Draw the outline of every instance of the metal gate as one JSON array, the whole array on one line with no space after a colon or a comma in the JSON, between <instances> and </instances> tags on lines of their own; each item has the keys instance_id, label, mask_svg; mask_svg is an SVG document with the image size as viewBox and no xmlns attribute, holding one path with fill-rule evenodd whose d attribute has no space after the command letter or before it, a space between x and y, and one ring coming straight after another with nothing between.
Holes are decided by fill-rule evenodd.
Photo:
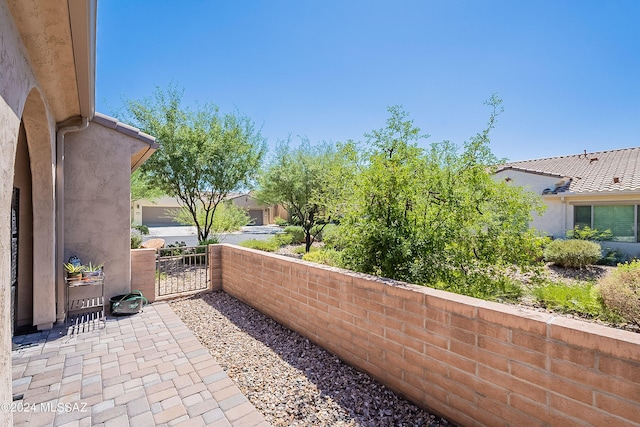
<instances>
[{"instance_id":1,"label":"metal gate","mask_svg":"<svg viewBox=\"0 0 640 427\"><path fill-rule=\"evenodd\" d=\"M169 296L178 296L184 293L190 293L210 289L208 250L208 245L190 247L189 246L161 248L157 250L156 259L156 294L158 297Z\"/></svg>"}]
</instances>

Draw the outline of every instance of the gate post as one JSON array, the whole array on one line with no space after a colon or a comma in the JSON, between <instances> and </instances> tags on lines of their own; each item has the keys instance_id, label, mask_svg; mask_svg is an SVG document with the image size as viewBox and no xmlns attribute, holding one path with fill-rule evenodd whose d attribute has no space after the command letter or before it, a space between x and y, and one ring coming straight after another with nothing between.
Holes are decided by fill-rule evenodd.
<instances>
[{"instance_id":1,"label":"gate post","mask_svg":"<svg viewBox=\"0 0 640 427\"><path fill-rule=\"evenodd\" d=\"M222 290L222 264L221 260L222 254L222 246L218 244L212 244L208 246L209 255L209 266L211 286L211 291L217 291Z\"/></svg>"},{"instance_id":2,"label":"gate post","mask_svg":"<svg viewBox=\"0 0 640 427\"><path fill-rule=\"evenodd\" d=\"M156 273L156 249L131 249L131 290L140 290L150 303L156 300L156 285L155 281Z\"/></svg>"}]
</instances>

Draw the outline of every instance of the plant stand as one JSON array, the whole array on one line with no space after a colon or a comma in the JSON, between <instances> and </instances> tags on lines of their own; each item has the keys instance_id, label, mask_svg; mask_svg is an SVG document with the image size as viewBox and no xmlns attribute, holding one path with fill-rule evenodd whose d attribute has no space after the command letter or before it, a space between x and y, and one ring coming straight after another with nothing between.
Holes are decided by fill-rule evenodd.
<instances>
[{"instance_id":1,"label":"plant stand","mask_svg":"<svg viewBox=\"0 0 640 427\"><path fill-rule=\"evenodd\" d=\"M75 325L82 324L94 321L102 321L106 326L106 319L104 305L104 273L101 272L99 275L80 279L65 279L66 283L66 323Z\"/></svg>"}]
</instances>

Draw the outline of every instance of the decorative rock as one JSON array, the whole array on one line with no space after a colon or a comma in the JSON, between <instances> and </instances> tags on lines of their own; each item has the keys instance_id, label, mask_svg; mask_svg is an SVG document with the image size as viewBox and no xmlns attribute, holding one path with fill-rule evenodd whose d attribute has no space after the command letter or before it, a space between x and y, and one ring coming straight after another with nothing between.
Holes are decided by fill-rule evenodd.
<instances>
[{"instance_id":1,"label":"decorative rock","mask_svg":"<svg viewBox=\"0 0 640 427\"><path fill-rule=\"evenodd\" d=\"M223 292L212 292L169 302L171 307L223 368L244 394L269 423L275 426L418 426L431 427L452 425L445 420L426 411L403 399L367 375L342 362L334 355L227 294Z\"/></svg>"}]
</instances>

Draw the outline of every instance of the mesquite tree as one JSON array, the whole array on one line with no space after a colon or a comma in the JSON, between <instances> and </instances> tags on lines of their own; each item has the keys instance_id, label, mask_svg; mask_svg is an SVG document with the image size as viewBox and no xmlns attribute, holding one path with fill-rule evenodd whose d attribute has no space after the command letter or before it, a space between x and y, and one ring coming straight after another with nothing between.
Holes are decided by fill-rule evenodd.
<instances>
[{"instance_id":1,"label":"mesquite tree","mask_svg":"<svg viewBox=\"0 0 640 427\"><path fill-rule=\"evenodd\" d=\"M158 88L152 98L127 102L127 110L131 121L145 132L155 136L160 143L160 148L140 167L147 180L166 194L179 198L185 208L190 214L197 229L199 241L204 241L209 237L216 209L229 193L251 186L265 151L265 141L250 119L239 114L221 114L216 106L208 104L193 110L181 106L182 91L170 86L166 92Z\"/></svg>"}]
</instances>

